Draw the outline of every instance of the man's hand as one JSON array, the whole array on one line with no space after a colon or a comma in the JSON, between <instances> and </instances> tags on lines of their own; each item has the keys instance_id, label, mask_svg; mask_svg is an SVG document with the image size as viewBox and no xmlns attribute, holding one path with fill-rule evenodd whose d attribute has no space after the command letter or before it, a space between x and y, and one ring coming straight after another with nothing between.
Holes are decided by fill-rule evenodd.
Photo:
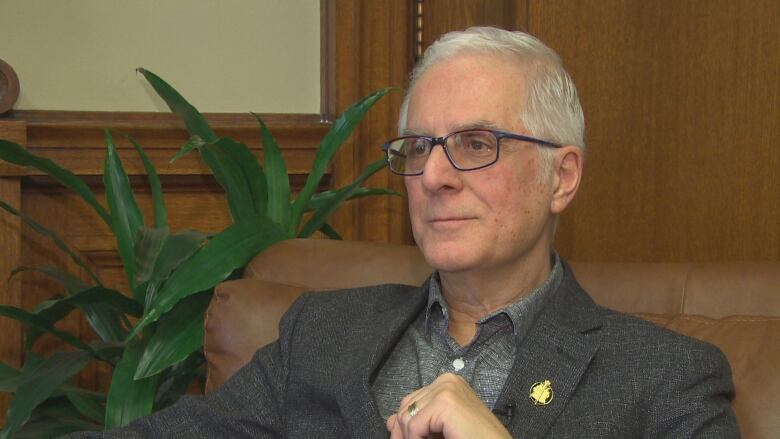
<instances>
[{"instance_id":1,"label":"man's hand","mask_svg":"<svg viewBox=\"0 0 780 439\"><path fill-rule=\"evenodd\" d=\"M433 383L406 396L402 401L398 411L387 420L386 427L391 433L391 439L424 439L430 437L443 437L447 439L490 438L512 438L502 424L482 402L463 378L450 372L439 376ZM414 416L410 414L409 407L413 402L417 410Z\"/></svg>"}]
</instances>

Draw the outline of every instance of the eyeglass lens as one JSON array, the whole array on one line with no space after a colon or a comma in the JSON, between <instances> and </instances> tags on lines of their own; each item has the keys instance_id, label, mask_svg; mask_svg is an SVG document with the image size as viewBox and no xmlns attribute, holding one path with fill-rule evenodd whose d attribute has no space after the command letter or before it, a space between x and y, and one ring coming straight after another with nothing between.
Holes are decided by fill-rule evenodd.
<instances>
[{"instance_id":1,"label":"eyeglass lens","mask_svg":"<svg viewBox=\"0 0 780 439\"><path fill-rule=\"evenodd\" d=\"M480 130L470 130L451 134L445 138L445 149L449 159L455 167L461 170L467 170L474 169L488 165L497 160L498 140L492 132ZM403 174L416 174L422 171L434 146L434 142L431 138L421 137L404 137L390 142L388 150L388 158L391 168L396 172Z\"/></svg>"}]
</instances>

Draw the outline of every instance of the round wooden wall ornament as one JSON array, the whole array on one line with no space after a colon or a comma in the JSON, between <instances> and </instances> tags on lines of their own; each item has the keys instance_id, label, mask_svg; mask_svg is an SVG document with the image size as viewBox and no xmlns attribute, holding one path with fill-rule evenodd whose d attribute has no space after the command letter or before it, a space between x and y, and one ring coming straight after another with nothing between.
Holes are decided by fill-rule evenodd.
<instances>
[{"instance_id":1,"label":"round wooden wall ornament","mask_svg":"<svg viewBox=\"0 0 780 439\"><path fill-rule=\"evenodd\" d=\"M0 114L6 113L12 109L19 95L20 87L18 77L12 67L1 59L0 60Z\"/></svg>"}]
</instances>

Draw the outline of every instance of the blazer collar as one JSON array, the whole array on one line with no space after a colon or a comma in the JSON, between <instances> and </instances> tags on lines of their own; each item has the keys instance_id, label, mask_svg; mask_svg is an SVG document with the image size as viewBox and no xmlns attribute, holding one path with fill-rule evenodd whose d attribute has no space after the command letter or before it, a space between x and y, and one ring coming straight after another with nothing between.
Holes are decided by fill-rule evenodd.
<instances>
[{"instance_id":1,"label":"blazer collar","mask_svg":"<svg viewBox=\"0 0 780 439\"><path fill-rule=\"evenodd\" d=\"M354 349L342 357L344 374L341 381L342 385L337 397L339 406L352 437L384 437L388 435L384 421L381 417L372 395L370 384L385 359L427 303L429 279L422 286L399 292L387 301L380 301L382 306L368 310L367 315L360 317L353 333L361 340L353 340Z\"/></svg>"},{"instance_id":2,"label":"blazer collar","mask_svg":"<svg viewBox=\"0 0 780 439\"><path fill-rule=\"evenodd\" d=\"M576 282L569 266L564 263L564 278L559 289L546 307L518 350L515 362L494 410L513 434L526 438L543 438L572 395L598 349L598 344L585 334L602 326L602 311ZM530 397L532 388L537 384L549 381L553 396L547 405L537 405Z\"/></svg>"}]
</instances>

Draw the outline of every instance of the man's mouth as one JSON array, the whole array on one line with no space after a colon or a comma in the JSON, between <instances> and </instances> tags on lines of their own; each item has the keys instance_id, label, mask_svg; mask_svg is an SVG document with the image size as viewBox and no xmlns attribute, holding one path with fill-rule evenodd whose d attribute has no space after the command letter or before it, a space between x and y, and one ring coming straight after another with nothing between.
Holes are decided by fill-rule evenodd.
<instances>
[{"instance_id":1,"label":"man's mouth","mask_svg":"<svg viewBox=\"0 0 780 439\"><path fill-rule=\"evenodd\" d=\"M439 224L443 225L450 224L456 224L475 219L474 217L460 216L455 217L438 217L428 220L429 223L434 224Z\"/></svg>"}]
</instances>

